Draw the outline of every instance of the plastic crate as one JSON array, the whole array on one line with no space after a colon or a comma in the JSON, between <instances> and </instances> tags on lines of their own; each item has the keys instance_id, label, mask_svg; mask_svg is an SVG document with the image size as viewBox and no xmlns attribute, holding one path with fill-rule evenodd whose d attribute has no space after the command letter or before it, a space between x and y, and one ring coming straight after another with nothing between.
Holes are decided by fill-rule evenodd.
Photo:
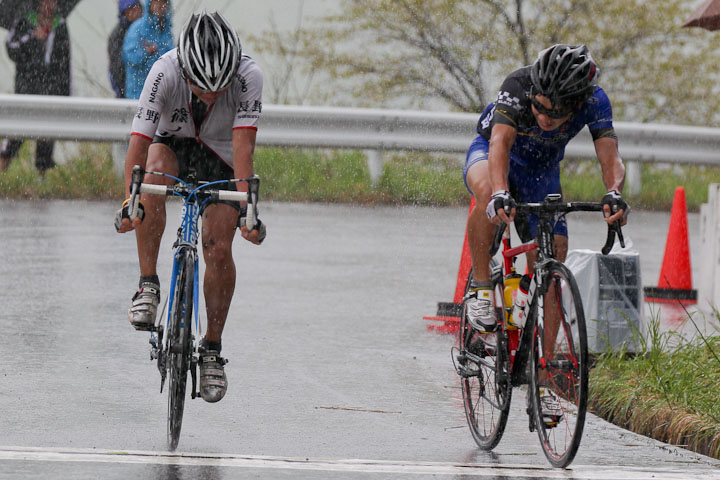
<instances>
[{"instance_id":1,"label":"plastic crate","mask_svg":"<svg viewBox=\"0 0 720 480\"><path fill-rule=\"evenodd\" d=\"M622 349L631 352L636 350L635 335L640 331L642 310L642 288L639 253L612 253L604 256L599 252L588 250L570 250L565 263L575 276L583 302L588 336L588 344L590 352L597 353Z\"/></svg>"}]
</instances>

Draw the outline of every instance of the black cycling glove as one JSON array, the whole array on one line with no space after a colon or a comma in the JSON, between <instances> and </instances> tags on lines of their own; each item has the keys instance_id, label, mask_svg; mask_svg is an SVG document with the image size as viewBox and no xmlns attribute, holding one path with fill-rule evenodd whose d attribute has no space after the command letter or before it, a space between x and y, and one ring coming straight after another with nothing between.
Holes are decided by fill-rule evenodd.
<instances>
[{"instance_id":1,"label":"black cycling glove","mask_svg":"<svg viewBox=\"0 0 720 480\"><path fill-rule=\"evenodd\" d=\"M256 217L256 224L252 230L258 230L258 237L257 239L259 243L262 243L266 237L266 227L264 223L260 219ZM243 206L240 210L237 227L240 228L246 226L247 220L247 206Z\"/></svg>"},{"instance_id":2,"label":"black cycling glove","mask_svg":"<svg viewBox=\"0 0 720 480\"><path fill-rule=\"evenodd\" d=\"M624 210L623 217L625 219L627 218L630 211L630 206L625 202L620 193L615 190L611 190L604 196L601 202L602 205L608 205L610 208L611 215L615 213L620 210Z\"/></svg>"},{"instance_id":3,"label":"black cycling glove","mask_svg":"<svg viewBox=\"0 0 720 480\"><path fill-rule=\"evenodd\" d=\"M501 209L504 209L506 214L509 215L512 210L517 206L515 201L508 191L499 191L491 195L491 199L486 208L486 213L489 219L493 219Z\"/></svg>"},{"instance_id":4,"label":"black cycling glove","mask_svg":"<svg viewBox=\"0 0 720 480\"><path fill-rule=\"evenodd\" d=\"M130 218L129 213L129 200L131 199L126 199L123 203L121 208L116 213L114 222L116 231L119 231L122 225L122 220L125 218ZM141 219L141 223L144 219L145 213L143 204L138 201L136 217Z\"/></svg>"}]
</instances>

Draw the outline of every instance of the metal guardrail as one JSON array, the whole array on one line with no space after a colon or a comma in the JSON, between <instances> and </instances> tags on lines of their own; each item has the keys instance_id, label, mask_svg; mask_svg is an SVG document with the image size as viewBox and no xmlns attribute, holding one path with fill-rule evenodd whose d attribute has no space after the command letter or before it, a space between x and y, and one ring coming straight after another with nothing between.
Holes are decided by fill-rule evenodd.
<instances>
[{"instance_id":1,"label":"metal guardrail","mask_svg":"<svg viewBox=\"0 0 720 480\"><path fill-rule=\"evenodd\" d=\"M258 135L258 145L381 150L411 150L464 153L474 137L478 114L347 108L265 105ZM128 140L132 117L136 109L136 100L0 94L0 136L27 138L51 138L60 140L121 142ZM620 141L620 153L625 161L686 163L720 165L720 129L669 125L614 122ZM567 146L567 156L594 157L594 148L588 132L584 130Z\"/></svg>"}]
</instances>

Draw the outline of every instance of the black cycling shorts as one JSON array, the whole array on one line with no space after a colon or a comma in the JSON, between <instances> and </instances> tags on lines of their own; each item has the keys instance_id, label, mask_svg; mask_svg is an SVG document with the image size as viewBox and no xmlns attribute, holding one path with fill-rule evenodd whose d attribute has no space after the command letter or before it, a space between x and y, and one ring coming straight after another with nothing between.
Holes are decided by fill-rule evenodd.
<instances>
[{"instance_id":1,"label":"black cycling shorts","mask_svg":"<svg viewBox=\"0 0 720 480\"><path fill-rule=\"evenodd\" d=\"M228 180L234 178L234 170L229 166L214 152L204 144L193 138L161 137L156 135L152 142L166 145L174 152L178 162L179 178L191 185L196 185L201 181L209 181ZM221 203L229 205L239 210L241 206L236 202L216 200L209 203ZM224 185L217 185L219 189L237 190L235 182Z\"/></svg>"}]
</instances>

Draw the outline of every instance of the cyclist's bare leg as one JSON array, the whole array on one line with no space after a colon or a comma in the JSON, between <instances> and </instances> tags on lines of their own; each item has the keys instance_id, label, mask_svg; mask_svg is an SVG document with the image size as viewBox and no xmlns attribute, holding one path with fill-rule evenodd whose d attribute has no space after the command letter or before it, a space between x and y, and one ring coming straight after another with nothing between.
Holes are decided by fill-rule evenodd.
<instances>
[{"instance_id":1,"label":"cyclist's bare leg","mask_svg":"<svg viewBox=\"0 0 720 480\"><path fill-rule=\"evenodd\" d=\"M232 253L232 246L238 219L238 210L226 204L213 204L205 209L203 214L202 239L203 253L206 266L204 281L204 293L207 312L208 326L205 339L210 342L216 342L220 341L234 291L236 279L236 271Z\"/></svg>"},{"instance_id":2,"label":"cyclist's bare leg","mask_svg":"<svg viewBox=\"0 0 720 480\"><path fill-rule=\"evenodd\" d=\"M136 228L136 234L141 276L149 276L158 274L156 268L160 245L166 222L165 197L157 195L143 194L141 200L146 212L145 218L141 225ZM146 170L166 173L174 176L178 176L178 163L174 152L166 145L156 143L149 146ZM172 185L175 181L166 177L155 175L146 175L143 181L147 183Z\"/></svg>"},{"instance_id":3,"label":"cyclist's bare leg","mask_svg":"<svg viewBox=\"0 0 720 480\"><path fill-rule=\"evenodd\" d=\"M491 258L488 252L492 243L495 227L486 216L485 207L490 200L491 194L491 187L489 179L488 161L484 160L476 163L469 168L466 178L468 185L476 200L476 204L468 218L467 230L468 242L473 268L473 279L478 282L489 281L489 266Z\"/></svg>"}]
</instances>

